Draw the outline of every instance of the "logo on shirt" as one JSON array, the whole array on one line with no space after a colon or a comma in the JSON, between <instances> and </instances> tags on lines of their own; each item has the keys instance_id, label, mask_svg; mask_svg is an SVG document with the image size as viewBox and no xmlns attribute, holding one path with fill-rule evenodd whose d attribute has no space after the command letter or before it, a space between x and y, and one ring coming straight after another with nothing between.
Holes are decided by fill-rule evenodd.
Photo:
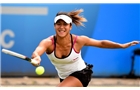
<instances>
[{"instance_id":1,"label":"logo on shirt","mask_svg":"<svg viewBox=\"0 0 140 90\"><path fill-rule=\"evenodd\" d=\"M74 61L78 59L79 58L77 57L72 60Z\"/></svg>"}]
</instances>

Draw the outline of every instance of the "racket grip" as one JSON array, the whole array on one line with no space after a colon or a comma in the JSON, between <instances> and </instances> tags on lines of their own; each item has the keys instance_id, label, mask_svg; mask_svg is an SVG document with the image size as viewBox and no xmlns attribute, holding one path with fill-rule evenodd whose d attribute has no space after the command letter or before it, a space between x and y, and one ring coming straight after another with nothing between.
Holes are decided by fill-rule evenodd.
<instances>
[{"instance_id":1,"label":"racket grip","mask_svg":"<svg viewBox=\"0 0 140 90\"><path fill-rule=\"evenodd\" d=\"M29 58L27 57L24 59L30 62L33 61Z\"/></svg>"}]
</instances>

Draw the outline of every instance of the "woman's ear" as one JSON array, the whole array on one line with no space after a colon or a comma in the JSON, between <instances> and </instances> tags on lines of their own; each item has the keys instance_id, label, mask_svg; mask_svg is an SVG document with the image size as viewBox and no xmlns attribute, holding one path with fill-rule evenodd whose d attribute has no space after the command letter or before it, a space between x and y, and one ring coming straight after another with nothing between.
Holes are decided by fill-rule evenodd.
<instances>
[{"instance_id":1,"label":"woman's ear","mask_svg":"<svg viewBox=\"0 0 140 90\"><path fill-rule=\"evenodd\" d=\"M72 28L72 24L70 24L70 31Z\"/></svg>"}]
</instances>

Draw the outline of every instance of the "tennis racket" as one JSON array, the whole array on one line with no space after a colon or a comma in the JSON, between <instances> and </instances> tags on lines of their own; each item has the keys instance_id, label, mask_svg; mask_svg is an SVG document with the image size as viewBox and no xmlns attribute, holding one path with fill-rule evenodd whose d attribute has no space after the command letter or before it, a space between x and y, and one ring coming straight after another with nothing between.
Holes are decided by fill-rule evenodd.
<instances>
[{"instance_id":1,"label":"tennis racket","mask_svg":"<svg viewBox=\"0 0 140 90\"><path fill-rule=\"evenodd\" d=\"M10 50L4 49L2 49L2 52L9 55L16 57L29 62L33 64L37 64L38 63L34 60L24 55Z\"/></svg>"}]
</instances>

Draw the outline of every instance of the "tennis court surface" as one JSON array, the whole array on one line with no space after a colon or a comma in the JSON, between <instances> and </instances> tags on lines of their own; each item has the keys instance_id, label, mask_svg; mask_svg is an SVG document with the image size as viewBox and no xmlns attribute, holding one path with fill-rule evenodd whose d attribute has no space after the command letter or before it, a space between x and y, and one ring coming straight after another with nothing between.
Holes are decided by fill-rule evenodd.
<instances>
[{"instance_id":1,"label":"tennis court surface","mask_svg":"<svg viewBox=\"0 0 140 90\"><path fill-rule=\"evenodd\" d=\"M27 87L25 86L30 87L30 86L33 87L31 86L42 87L54 87L59 84L59 78L54 78L42 77L44 78L40 77L42 78L38 77L40 78L36 77L38 78L34 77L28 77L24 76L26 77L2 77L1 80L1 86L3 87L18 86L16 87L20 86L18 87L22 86ZM92 78L91 82L90 82L88 87L140 87L140 78L129 79L127 78L128 79L124 78Z\"/></svg>"}]
</instances>

